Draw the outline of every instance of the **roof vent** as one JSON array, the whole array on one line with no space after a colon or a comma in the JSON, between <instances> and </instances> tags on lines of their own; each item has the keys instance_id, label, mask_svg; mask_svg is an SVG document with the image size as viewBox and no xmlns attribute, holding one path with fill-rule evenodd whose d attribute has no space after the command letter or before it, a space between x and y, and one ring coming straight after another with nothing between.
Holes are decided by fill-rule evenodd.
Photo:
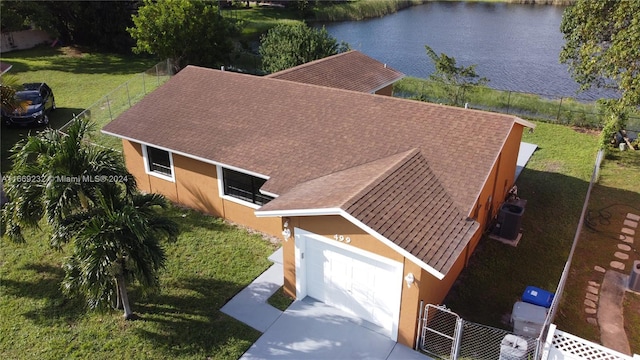
<instances>
[{"instance_id":1,"label":"roof vent","mask_svg":"<svg viewBox=\"0 0 640 360\"><path fill-rule=\"evenodd\" d=\"M387 64L385 62L384 64L384 68L386 69L387 68Z\"/></svg>"}]
</instances>

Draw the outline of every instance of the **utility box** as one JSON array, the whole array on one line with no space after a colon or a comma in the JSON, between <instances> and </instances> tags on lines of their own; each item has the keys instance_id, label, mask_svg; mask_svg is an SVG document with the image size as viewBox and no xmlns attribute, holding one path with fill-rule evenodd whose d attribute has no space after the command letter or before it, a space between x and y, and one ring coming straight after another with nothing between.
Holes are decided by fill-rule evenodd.
<instances>
[{"instance_id":1,"label":"utility box","mask_svg":"<svg viewBox=\"0 0 640 360\"><path fill-rule=\"evenodd\" d=\"M524 207L515 204L505 203L501 206L498 217L500 224L500 231L499 236L503 238L511 240L515 240L517 237L521 228L522 216L524 212Z\"/></svg>"},{"instance_id":2,"label":"utility box","mask_svg":"<svg viewBox=\"0 0 640 360\"><path fill-rule=\"evenodd\" d=\"M528 346L527 340L521 337L511 334L507 334L501 342L499 360L527 360L527 356Z\"/></svg>"},{"instance_id":3,"label":"utility box","mask_svg":"<svg viewBox=\"0 0 640 360\"><path fill-rule=\"evenodd\" d=\"M532 286L527 286L522 296L522 301L547 308L550 308L554 297L554 293Z\"/></svg>"},{"instance_id":4,"label":"utility box","mask_svg":"<svg viewBox=\"0 0 640 360\"><path fill-rule=\"evenodd\" d=\"M629 290L636 292L640 292L640 260L636 260L633 264L629 279L629 285L628 283Z\"/></svg>"},{"instance_id":5,"label":"utility box","mask_svg":"<svg viewBox=\"0 0 640 360\"><path fill-rule=\"evenodd\" d=\"M517 335L535 338L539 336L542 330L547 314L547 308L529 303L521 302L516 302L513 307L511 318L511 322L513 323L514 333Z\"/></svg>"}]
</instances>

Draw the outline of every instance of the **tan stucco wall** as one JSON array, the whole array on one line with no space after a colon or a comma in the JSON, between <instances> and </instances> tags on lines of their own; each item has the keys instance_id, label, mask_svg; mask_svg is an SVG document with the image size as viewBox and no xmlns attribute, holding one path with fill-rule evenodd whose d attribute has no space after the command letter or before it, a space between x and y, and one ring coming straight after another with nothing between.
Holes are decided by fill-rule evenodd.
<instances>
[{"instance_id":1,"label":"tan stucco wall","mask_svg":"<svg viewBox=\"0 0 640 360\"><path fill-rule=\"evenodd\" d=\"M251 228L258 231L266 233L273 236L281 237L282 229L281 220L280 218L266 217L261 217L259 218L254 215L255 210L246 206L227 200L223 200L223 208L222 217L228 220Z\"/></svg>"},{"instance_id":2,"label":"tan stucco wall","mask_svg":"<svg viewBox=\"0 0 640 360\"><path fill-rule=\"evenodd\" d=\"M148 176L145 171L144 164L142 160L143 153L142 152L142 148L140 144L131 142L126 140L122 140L123 150L123 154L126 166L129 171L135 178L139 189L144 192L151 192Z\"/></svg>"},{"instance_id":3,"label":"tan stucco wall","mask_svg":"<svg viewBox=\"0 0 640 360\"><path fill-rule=\"evenodd\" d=\"M135 178L141 191L162 194L175 203L208 213L271 235L281 237L282 225L280 218L257 218L254 214L255 209L220 197L219 192L216 166L177 154L172 154L175 182L147 174L143 158L142 146L138 144L123 139L123 151L125 158L126 166Z\"/></svg>"},{"instance_id":4,"label":"tan stucco wall","mask_svg":"<svg viewBox=\"0 0 640 360\"><path fill-rule=\"evenodd\" d=\"M388 96L392 96L393 92L393 84L391 84L375 92L375 94Z\"/></svg>"},{"instance_id":5,"label":"tan stucco wall","mask_svg":"<svg viewBox=\"0 0 640 360\"><path fill-rule=\"evenodd\" d=\"M219 196L216 166L179 155L173 154L174 169L175 173L177 194L179 203L191 208L217 216L221 216L222 212L222 200Z\"/></svg>"}]
</instances>

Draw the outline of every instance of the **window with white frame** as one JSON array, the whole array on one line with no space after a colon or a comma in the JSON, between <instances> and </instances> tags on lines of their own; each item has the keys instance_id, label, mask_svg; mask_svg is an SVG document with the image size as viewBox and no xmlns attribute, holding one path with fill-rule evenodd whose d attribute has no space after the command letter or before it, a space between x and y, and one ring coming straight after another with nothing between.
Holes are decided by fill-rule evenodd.
<instances>
[{"instance_id":1,"label":"window with white frame","mask_svg":"<svg viewBox=\"0 0 640 360\"><path fill-rule=\"evenodd\" d=\"M146 146L146 158L147 162L148 172L158 174L167 177L173 177L172 170L171 154L167 151L149 146Z\"/></svg>"},{"instance_id":2,"label":"window with white frame","mask_svg":"<svg viewBox=\"0 0 640 360\"><path fill-rule=\"evenodd\" d=\"M223 183L224 195L232 197L258 205L264 205L274 198L260 193L260 189L267 180L229 169L223 168Z\"/></svg>"}]
</instances>

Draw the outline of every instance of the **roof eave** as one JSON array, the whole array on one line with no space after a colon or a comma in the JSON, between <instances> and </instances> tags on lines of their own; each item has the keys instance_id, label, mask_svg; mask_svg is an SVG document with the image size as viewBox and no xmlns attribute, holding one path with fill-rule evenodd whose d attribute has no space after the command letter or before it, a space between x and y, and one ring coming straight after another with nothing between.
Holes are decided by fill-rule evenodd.
<instances>
[{"instance_id":1,"label":"roof eave","mask_svg":"<svg viewBox=\"0 0 640 360\"><path fill-rule=\"evenodd\" d=\"M107 131L102 128L101 133L112 136L135 143L141 144L142 145L154 147L177 155L196 160L212 165L224 167L224 168L240 172L263 179L269 180L270 176L256 172L251 170L245 169L227 164L180 151L150 143L122 135ZM272 197L276 197L279 195L266 191L259 190L264 194Z\"/></svg>"},{"instance_id":2,"label":"roof eave","mask_svg":"<svg viewBox=\"0 0 640 360\"><path fill-rule=\"evenodd\" d=\"M523 126L531 129L535 129L536 128L536 124L532 122L522 119L518 117L515 117L515 122Z\"/></svg>"},{"instance_id":3,"label":"roof eave","mask_svg":"<svg viewBox=\"0 0 640 360\"><path fill-rule=\"evenodd\" d=\"M407 76L404 74L400 74L402 75L398 77L372 90L370 93L375 93L380 90L388 86L393 84L398 81L402 79Z\"/></svg>"}]
</instances>

